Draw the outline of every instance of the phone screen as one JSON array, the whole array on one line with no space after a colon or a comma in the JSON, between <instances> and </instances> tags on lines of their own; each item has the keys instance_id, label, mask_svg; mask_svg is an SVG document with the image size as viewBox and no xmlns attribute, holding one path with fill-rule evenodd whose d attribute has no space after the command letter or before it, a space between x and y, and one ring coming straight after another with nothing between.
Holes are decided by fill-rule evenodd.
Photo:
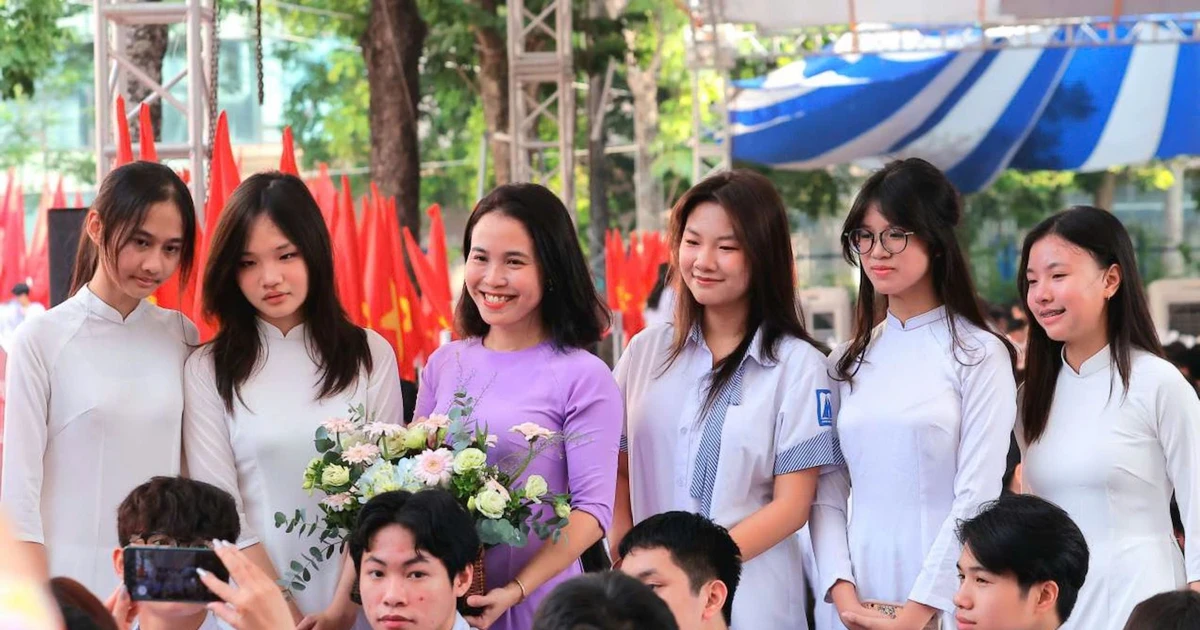
<instances>
[{"instance_id":1,"label":"phone screen","mask_svg":"<svg viewBox=\"0 0 1200 630\"><path fill-rule=\"evenodd\" d=\"M127 590L132 600L139 601L203 602L221 601L201 581L195 569L202 568L225 582L229 579L228 571L212 549L156 546L129 546L124 549L124 579Z\"/></svg>"}]
</instances>

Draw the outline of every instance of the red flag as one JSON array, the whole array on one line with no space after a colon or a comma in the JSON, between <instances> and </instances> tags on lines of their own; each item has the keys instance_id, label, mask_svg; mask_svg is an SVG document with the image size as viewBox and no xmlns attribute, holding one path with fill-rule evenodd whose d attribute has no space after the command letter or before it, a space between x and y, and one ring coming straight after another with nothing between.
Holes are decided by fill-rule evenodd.
<instances>
[{"instance_id":1,"label":"red flag","mask_svg":"<svg viewBox=\"0 0 1200 630\"><path fill-rule=\"evenodd\" d=\"M118 95L116 99L115 111L116 115L117 137L117 152L114 167L120 167L133 161L131 140L126 111L126 105L123 96Z\"/></svg>"},{"instance_id":2,"label":"red flag","mask_svg":"<svg viewBox=\"0 0 1200 630\"><path fill-rule=\"evenodd\" d=\"M440 205L434 203L426 210L430 217L430 226L427 256L431 262L438 299L451 304L452 295L445 229Z\"/></svg>"},{"instance_id":3,"label":"red flag","mask_svg":"<svg viewBox=\"0 0 1200 630\"><path fill-rule=\"evenodd\" d=\"M50 307L49 274L48 229L48 219L49 201L44 194L39 207L35 226L34 241L29 249L25 264L25 275L31 279L30 286L30 299ZM16 197L23 208L23 195L18 184Z\"/></svg>"},{"instance_id":4,"label":"red flag","mask_svg":"<svg viewBox=\"0 0 1200 630\"><path fill-rule=\"evenodd\" d=\"M398 311L396 302L391 245L388 237L386 219L383 215L384 210L376 204L371 204L367 226L369 234L364 270L364 285L365 301L367 306L368 326L383 336L393 348L397 347L398 336L401 331Z\"/></svg>"},{"instance_id":5,"label":"red flag","mask_svg":"<svg viewBox=\"0 0 1200 630\"><path fill-rule=\"evenodd\" d=\"M56 189L52 199L50 208L63 208L67 207L67 203L64 191L64 183L63 178L60 174L60 178Z\"/></svg>"},{"instance_id":6,"label":"red flag","mask_svg":"<svg viewBox=\"0 0 1200 630\"><path fill-rule=\"evenodd\" d=\"M328 164L320 162L318 176L309 182L309 187L320 210L327 226L332 231L334 223L334 208L338 193L334 183L329 174Z\"/></svg>"},{"instance_id":7,"label":"red flag","mask_svg":"<svg viewBox=\"0 0 1200 630\"><path fill-rule=\"evenodd\" d=\"M139 112L139 128L140 160L154 162L158 161L150 109L148 104L142 102Z\"/></svg>"},{"instance_id":8,"label":"red flag","mask_svg":"<svg viewBox=\"0 0 1200 630\"><path fill-rule=\"evenodd\" d=\"M380 226L387 234L391 250L393 267L392 274L394 281L393 288L398 320L398 330L396 351L402 379L416 382L415 361L425 350L421 333L421 328L415 292L412 287L405 263L396 213L395 198L388 200Z\"/></svg>"},{"instance_id":9,"label":"red flag","mask_svg":"<svg viewBox=\"0 0 1200 630\"><path fill-rule=\"evenodd\" d=\"M335 268L335 276L338 295L343 307L352 321L361 326L367 323L363 313L363 277L361 271L357 232L354 220L354 209L348 177L342 176L342 194L334 199L332 240Z\"/></svg>"},{"instance_id":10,"label":"red flag","mask_svg":"<svg viewBox=\"0 0 1200 630\"><path fill-rule=\"evenodd\" d=\"M369 221L373 209L367 195L362 195L360 201L362 211L358 229L360 260L360 268L365 270L366 264L365 256L369 248L369 241L371 237L371 230L374 229Z\"/></svg>"},{"instance_id":11,"label":"red flag","mask_svg":"<svg viewBox=\"0 0 1200 630\"><path fill-rule=\"evenodd\" d=\"M444 295L438 291L436 276L428 260L413 237L406 225L403 229L404 242L410 261L423 297L429 299L436 319L438 329L451 329L453 318L448 296L443 300Z\"/></svg>"},{"instance_id":12,"label":"red flag","mask_svg":"<svg viewBox=\"0 0 1200 630\"><path fill-rule=\"evenodd\" d=\"M224 203L241 182L238 165L234 161L226 113L222 111L219 117L216 133L216 143L220 146L222 163L221 169L223 190L222 207Z\"/></svg>"},{"instance_id":13,"label":"red flag","mask_svg":"<svg viewBox=\"0 0 1200 630\"><path fill-rule=\"evenodd\" d=\"M204 318L202 283L212 237L227 199L240 182L232 159L225 111L220 113L218 121L210 170L210 178L209 195L205 202L203 230L198 234L197 244L196 271L181 301L190 301L192 305L191 315L200 332L201 341L207 341L215 332L215 328Z\"/></svg>"},{"instance_id":14,"label":"red flag","mask_svg":"<svg viewBox=\"0 0 1200 630\"><path fill-rule=\"evenodd\" d=\"M293 136L290 126L285 126L283 130L283 137L282 141L283 147L283 151L280 164L280 171L284 173L299 176L299 172L295 158Z\"/></svg>"},{"instance_id":15,"label":"red flag","mask_svg":"<svg viewBox=\"0 0 1200 630\"><path fill-rule=\"evenodd\" d=\"M4 195L3 203L0 207L0 226L3 237L1 242L3 249L0 258L0 290L7 294L17 283L26 281L26 268L25 217L23 200L18 197L14 198L14 183L11 171Z\"/></svg>"}]
</instances>

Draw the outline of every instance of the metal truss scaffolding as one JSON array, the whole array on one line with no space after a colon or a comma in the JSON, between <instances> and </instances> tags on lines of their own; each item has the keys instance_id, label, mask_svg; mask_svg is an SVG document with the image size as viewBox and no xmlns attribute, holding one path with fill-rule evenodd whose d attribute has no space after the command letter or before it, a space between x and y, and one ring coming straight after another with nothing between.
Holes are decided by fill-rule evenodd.
<instances>
[{"instance_id":1,"label":"metal truss scaffolding","mask_svg":"<svg viewBox=\"0 0 1200 630\"><path fill-rule=\"evenodd\" d=\"M573 83L572 32L571 2L567 0L508 0L508 42L511 155L514 181L530 181L554 188L552 180L557 173L559 195L574 217L575 206L574 181L574 154L575 100Z\"/></svg>"},{"instance_id":2,"label":"metal truss scaffolding","mask_svg":"<svg viewBox=\"0 0 1200 630\"><path fill-rule=\"evenodd\" d=\"M693 0L693 15L699 14L703 18L690 20L688 60L692 81L692 102L693 126L692 149L692 178L693 184L714 173L732 168L732 149L728 123L727 103L729 96L729 73L733 66L734 58L723 37L721 25L717 21L712 0ZM703 77L714 77L718 87L717 97L713 105L715 116L711 122L705 122L702 82Z\"/></svg>"},{"instance_id":3,"label":"metal truss scaffolding","mask_svg":"<svg viewBox=\"0 0 1200 630\"><path fill-rule=\"evenodd\" d=\"M110 0L95 0L94 24L95 116L95 139L97 182L101 182L111 169L116 150L113 131L117 115L135 120L141 103L129 103L126 112L114 112L116 94L125 93L125 83L131 75L153 91L146 102L160 99L176 109L185 117L188 139L185 143L159 143L157 149L160 159L190 159L191 185L197 212L202 214L206 190L207 140L209 100L206 61L212 50L213 18L213 0L192 0L153 2ZM132 26L147 24L184 24L186 31L186 63L184 69L164 84L155 83L125 55L127 31ZM182 102L169 91L183 79L187 79L187 102Z\"/></svg>"}]
</instances>

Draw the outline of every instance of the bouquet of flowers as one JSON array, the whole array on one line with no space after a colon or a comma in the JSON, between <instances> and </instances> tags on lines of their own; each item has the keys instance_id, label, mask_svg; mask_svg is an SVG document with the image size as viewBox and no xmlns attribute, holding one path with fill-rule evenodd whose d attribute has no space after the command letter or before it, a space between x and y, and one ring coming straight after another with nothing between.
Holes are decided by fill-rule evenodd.
<instances>
[{"instance_id":1,"label":"bouquet of flowers","mask_svg":"<svg viewBox=\"0 0 1200 630\"><path fill-rule=\"evenodd\" d=\"M274 515L276 526L309 538L319 531L319 543L291 562L282 584L301 592L323 560L328 560L343 548L362 505L380 493L397 490L417 491L434 486L449 490L473 516L484 547L505 544L516 547L526 546L531 529L539 538L557 540L570 514L570 495L550 493L545 478L531 474L518 488L515 484L535 457L564 440L560 434L530 422L511 428L524 437L529 449L523 456L488 465L488 452L499 440L470 419L475 400L462 391L456 393L448 414L420 418L406 427L369 418L364 406L351 407L347 418L330 418L316 431L314 442L317 454L303 472L303 489L325 494L320 503L321 515L312 521L300 508L290 517L280 511ZM544 504L554 509L533 510Z\"/></svg>"}]
</instances>

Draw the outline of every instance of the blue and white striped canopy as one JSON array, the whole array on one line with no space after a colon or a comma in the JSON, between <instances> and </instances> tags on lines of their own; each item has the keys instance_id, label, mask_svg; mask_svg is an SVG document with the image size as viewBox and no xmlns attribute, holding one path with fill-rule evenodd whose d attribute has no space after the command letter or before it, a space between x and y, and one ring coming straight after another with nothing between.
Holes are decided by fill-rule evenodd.
<instances>
[{"instance_id":1,"label":"blue and white striped canopy","mask_svg":"<svg viewBox=\"0 0 1200 630\"><path fill-rule=\"evenodd\" d=\"M734 158L785 168L807 169L879 157L921 156L944 169L963 193L983 189L1006 168L1092 171L1183 155L1200 155L1200 47L1186 26L1166 32L1154 21L1119 27L1117 35L1130 43L1063 47L1065 28L1050 28L1032 35L1035 46L986 50L886 53L816 57L786 66L764 77L739 83L740 90L729 106ZM978 30L962 36L979 38Z\"/></svg>"}]
</instances>

